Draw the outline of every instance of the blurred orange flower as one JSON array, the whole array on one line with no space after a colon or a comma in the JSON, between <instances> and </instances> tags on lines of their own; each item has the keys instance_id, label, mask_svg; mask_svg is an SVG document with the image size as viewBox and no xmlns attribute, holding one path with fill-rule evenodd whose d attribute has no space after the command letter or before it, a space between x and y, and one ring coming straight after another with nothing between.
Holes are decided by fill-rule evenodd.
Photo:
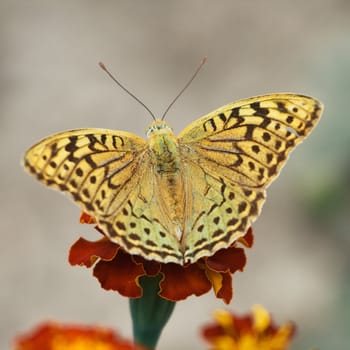
<instances>
[{"instance_id":1,"label":"blurred orange flower","mask_svg":"<svg viewBox=\"0 0 350 350\"><path fill-rule=\"evenodd\" d=\"M233 295L232 282L232 275L238 270L242 271L246 263L246 257L243 248L238 246L239 242L247 247L251 247L253 243L253 236L252 229L249 229L246 235L226 249L221 249L212 256L199 259L196 263L183 266L173 263L166 264L147 260L139 256L129 254L117 244L110 241L97 226L96 228L104 237L92 242L80 237L72 246L69 253L69 261L71 265L79 265L93 268L93 275L97 278L104 289L118 291L121 295L131 298L137 298L142 296L142 288L139 282L140 276L147 276L154 277L161 274L158 296L170 301L180 301L191 295L199 296L208 292L213 288L216 297L222 299L228 304L231 300ZM91 224L95 222L94 218L83 212L79 222Z\"/></svg>"},{"instance_id":2,"label":"blurred orange flower","mask_svg":"<svg viewBox=\"0 0 350 350\"><path fill-rule=\"evenodd\" d=\"M121 338L113 330L101 327L97 327L77 325L69 325L52 322L47 322L40 325L29 333L19 336L15 339L14 350L136 350L132 343Z\"/></svg>"},{"instance_id":3,"label":"blurred orange flower","mask_svg":"<svg viewBox=\"0 0 350 350\"><path fill-rule=\"evenodd\" d=\"M295 325L289 322L279 327L273 323L268 312L261 305L257 305L252 308L252 313L247 315L241 316L222 310L217 311L214 316L216 322L203 328L202 333L203 337L211 344L210 350L287 350L295 332Z\"/></svg>"}]
</instances>

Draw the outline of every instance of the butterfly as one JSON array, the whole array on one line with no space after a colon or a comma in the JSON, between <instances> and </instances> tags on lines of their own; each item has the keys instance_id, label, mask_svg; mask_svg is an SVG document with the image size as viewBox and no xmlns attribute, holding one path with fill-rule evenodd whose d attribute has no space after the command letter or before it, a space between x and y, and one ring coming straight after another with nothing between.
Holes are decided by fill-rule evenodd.
<instances>
[{"instance_id":1,"label":"butterfly","mask_svg":"<svg viewBox=\"0 0 350 350\"><path fill-rule=\"evenodd\" d=\"M99 226L111 240L124 248L127 252L164 263L170 262L182 265L195 262L202 257L210 256L220 249L228 247L245 233L259 215L266 196L266 188L278 176L290 153L311 131L321 116L322 104L314 98L296 94L279 93L245 99L228 104L191 123L176 137L170 127L164 120L156 120L147 128L147 140L129 132L101 129L81 129L66 131L49 136L31 147L26 153L24 159L24 167L41 182L50 187L68 193L83 210L95 218Z\"/></svg>"}]
</instances>

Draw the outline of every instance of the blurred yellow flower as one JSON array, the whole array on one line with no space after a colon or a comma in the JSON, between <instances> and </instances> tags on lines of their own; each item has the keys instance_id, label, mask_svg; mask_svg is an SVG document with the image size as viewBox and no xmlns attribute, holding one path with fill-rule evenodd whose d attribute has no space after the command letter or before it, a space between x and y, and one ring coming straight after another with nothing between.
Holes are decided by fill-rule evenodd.
<instances>
[{"instance_id":1,"label":"blurred yellow flower","mask_svg":"<svg viewBox=\"0 0 350 350\"><path fill-rule=\"evenodd\" d=\"M215 323L205 326L202 333L204 337L211 345L211 350L284 350L288 349L292 338L295 332L295 326L290 322L278 327L272 320L269 313L260 305L257 305L252 308L252 313L241 316L222 310L217 311L214 315Z\"/></svg>"}]
</instances>

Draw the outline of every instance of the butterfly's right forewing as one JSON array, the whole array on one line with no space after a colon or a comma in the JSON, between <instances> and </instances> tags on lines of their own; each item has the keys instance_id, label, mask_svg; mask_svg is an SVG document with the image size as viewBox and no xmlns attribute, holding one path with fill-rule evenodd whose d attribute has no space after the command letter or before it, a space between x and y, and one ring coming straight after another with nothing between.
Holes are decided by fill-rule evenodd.
<instances>
[{"instance_id":1,"label":"butterfly's right forewing","mask_svg":"<svg viewBox=\"0 0 350 350\"><path fill-rule=\"evenodd\" d=\"M69 193L75 202L81 205L83 209L95 217L99 215L108 215L119 207L128 195L132 188L130 183L138 179L140 175L140 163L145 154L146 144L143 139L131 133L100 129L78 129L53 135L41 141L29 149L25 155L24 162L25 168L41 182L50 187Z\"/></svg>"},{"instance_id":2,"label":"butterfly's right forewing","mask_svg":"<svg viewBox=\"0 0 350 350\"><path fill-rule=\"evenodd\" d=\"M99 129L81 129L61 133L53 135L41 141L29 149L25 155L24 162L25 168L41 182L48 186L68 193L77 204L85 211L95 218L98 224L109 237L113 241L124 247L129 253L141 255L148 259L155 259L159 261L182 263L182 253L178 242L172 233L174 229L162 210L160 202L147 144L145 140L133 134L125 132Z\"/></svg>"}]
</instances>

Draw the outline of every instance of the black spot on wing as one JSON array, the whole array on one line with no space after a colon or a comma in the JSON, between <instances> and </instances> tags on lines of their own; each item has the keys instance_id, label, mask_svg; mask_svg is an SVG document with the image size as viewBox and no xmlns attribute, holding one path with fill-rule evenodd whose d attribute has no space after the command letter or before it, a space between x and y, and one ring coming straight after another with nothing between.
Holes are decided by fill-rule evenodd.
<instances>
[{"instance_id":1,"label":"black spot on wing","mask_svg":"<svg viewBox=\"0 0 350 350\"><path fill-rule=\"evenodd\" d=\"M255 110L254 116L255 115L260 116L264 116L268 115L269 111L269 109L268 108L264 108L260 106L260 102L255 102L250 104L250 107Z\"/></svg>"},{"instance_id":2,"label":"black spot on wing","mask_svg":"<svg viewBox=\"0 0 350 350\"><path fill-rule=\"evenodd\" d=\"M70 142L65 146L65 150L68 152L72 153L76 151L79 147L76 145L78 138L77 136L71 136L68 138Z\"/></svg>"}]
</instances>

